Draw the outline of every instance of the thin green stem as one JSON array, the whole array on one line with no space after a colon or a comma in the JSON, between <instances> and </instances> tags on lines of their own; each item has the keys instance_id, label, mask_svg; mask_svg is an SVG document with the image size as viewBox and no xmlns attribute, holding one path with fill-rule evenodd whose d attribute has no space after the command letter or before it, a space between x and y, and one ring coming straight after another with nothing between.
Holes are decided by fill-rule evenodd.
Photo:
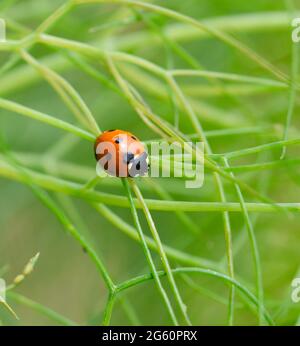
<instances>
[{"instance_id":1,"label":"thin green stem","mask_svg":"<svg viewBox=\"0 0 300 346\"><path fill-rule=\"evenodd\" d=\"M120 75L113 64L112 57L117 58L117 56L121 56L129 61L133 61L136 63L140 63L154 73L160 74L165 79L170 80L171 75L169 74L163 69L152 63L140 58L135 57L131 55L122 53L105 53L96 48L80 43L47 35L42 35L40 38L41 42L60 47L74 50L87 55L100 58L108 65L132 105L143 119L147 118L148 121L164 131L168 135L177 137L181 144L185 142L185 139L173 129L168 123L157 116L144 104L137 100L130 90L130 88ZM242 181L232 177L232 175L226 173L217 166L213 160L205 158L204 162L206 166L233 183L238 183L240 187L262 201L274 204L268 197L262 196ZM198 127L200 127L198 123L193 114L193 124ZM194 151L192 147L190 149L193 153ZM147 122L147 126L152 126Z\"/></svg>"},{"instance_id":2,"label":"thin green stem","mask_svg":"<svg viewBox=\"0 0 300 346\"><path fill-rule=\"evenodd\" d=\"M212 27L210 27L192 18L172 10L159 6L143 2L131 0L75 0L77 4L98 3L116 3L130 5L139 7L146 10L152 11L187 24L191 25L200 30L206 31L207 33L228 45L232 47L260 66L267 71L271 73L279 79L283 81L289 81L289 78L283 72L279 70L264 58L248 47L239 41L232 37L226 33L218 30Z\"/></svg>"},{"instance_id":3,"label":"thin green stem","mask_svg":"<svg viewBox=\"0 0 300 346\"><path fill-rule=\"evenodd\" d=\"M245 76L240 74L226 73L213 71L197 70L189 70L180 69L174 70L169 72L175 77L181 76L184 77L190 76L193 77L203 77L223 80L239 82L265 86L269 86L286 89L287 85L283 82L280 82L275 80L258 77Z\"/></svg>"},{"instance_id":4,"label":"thin green stem","mask_svg":"<svg viewBox=\"0 0 300 346\"><path fill-rule=\"evenodd\" d=\"M0 107L8 111L28 117L55 127L72 133L77 136L89 141L94 142L96 137L89 132L88 132L64 121L47 114L37 111L19 104L18 103L0 98Z\"/></svg>"},{"instance_id":5,"label":"thin green stem","mask_svg":"<svg viewBox=\"0 0 300 346\"><path fill-rule=\"evenodd\" d=\"M189 218L189 216L184 213L180 211L175 211L176 216L177 216L181 223L185 226L187 230L193 234L197 234L201 233L201 232L198 226L193 220ZM171 200L173 199L170 193L163 188L160 184L155 182L154 180L150 178L151 179L145 179L145 181L157 194L159 196L163 199L167 200Z\"/></svg>"},{"instance_id":6,"label":"thin green stem","mask_svg":"<svg viewBox=\"0 0 300 346\"><path fill-rule=\"evenodd\" d=\"M49 16L36 30L36 34L39 34L48 30L49 29L59 20L65 15L73 8L74 2L73 0L68 0Z\"/></svg>"},{"instance_id":7,"label":"thin green stem","mask_svg":"<svg viewBox=\"0 0 300 346\"><path fill-rule=\"evenodd\" d=\"M264 297L262 273L260 261L260 257L257 243L252 223L250 219L246 204L245 203L244 198L240 189L236 183L235 188L240 202L241 208L243 214L247 229L250 243L254 266L256 281L256 288L258 299L258 306L259 324L261 325L263 321ZM226 167L230 167L229 166L228 160L224 159L224 163Z\"/></svg>"},{"instance_id":8,"label":"thin green stem","mask_svg":"<svg viewBox=\"0 0 300 346\"><path fill-rule=\"evenodd\" d=\"M126 222L115 213L111 209L106 206L102 204L98 204L92 203L93 207L104 217L109 221L116 227L126 235L135 241L140 242L140 238L137 230L133 226ZM205 258L194 256L170 246L163 244L163 248L167 256L172 259L180 263L187 265L198 266L213 269L219 269L214 262ZM157 244L155 243L153 239L145 235L145 240L149 248L154 251L158 252Z\"/></svg>"},{"instance_id":9,"label":"thin green stem","mask_svg":"<svg viewBox=\"0 0 300 346\"><path fill-rule=\"evenodd\" d=\"M200 274L211 277L217 278L221 280L230 285L234 285L241 293L245 295L248 300L256 306L258 306L258 302L256 298L247 288L237 281L231 278L225 274L210 270L206 269L191 267L193 268L178 268L171 270L175 274ZM117 292L120 292L150 280L154 278L149 274L145 274L128 280L122 283L117 286ZM268 324L273 325L274 323L271 317L268 312L264 308L264 317ZM158 271L159 276L166 276L166 272L162 271Z\"/></svg>"},{"instance_id":10,"label":"thin green stem","mask_svg":"<svg viewBox=\"0 0 300 346\"><path fill-rule=\"evenodd\" d=\"M110 293L108 297L107 302L105 306L102 323L103 326L107 326L110 325L111 318L113 310L114 305L116 300L116 295L113 291L113 293Z\"/></svg>"},{"instance_id":11,"label":"thin green stem","mask_svg":"<svg viewBox=\"0 0 300 346\"><path fill-rule=\"evenodd\" d=\"M96 191L94 191L83 189L84 185L53 177L50 175L38 173L28 169L25 170L27 172L36 185L51 191L55 191L74 196L93 202L103 203L120 207L127 207L130 205L127 198L123 196ZM179 201L171 201L151 199L145 199L146 204L150 210L169 211L180 210L190 212L220 212L224 211L233 212L240 212L242 211L240 203L232 202L221 202ZM27 183L27 180L15 169L10 165L5 162L0 162L0 175L19 182ZM246 205L248 212L264 212L262 213L279 212L273 205L266 203L261 203L247 202ZM298 213L300 210L300 203L276 203L276 206L285 210ZM134 205L138 208L142 208L141 207L137 200L133 199Z\"/></svg>"},{"instance_id":12,"label":"thin green stem","mask_svg":"<svg viewBox=\"0 0 300 346\"><path fill-rule=\"evenodd\" d=\"M122 181L127 195L135 225L138 232L145 256L149 266L151 270L152 275L156 283L156 285L162 297L170 316L172 321L174 325L178 325L177 319L173 310L172 306L165 290L162 285L156 270L154 262L151 254L146 242L146 240L142 229L140 223L136 208L134 203L130 189L129 184L126 178L123 178Z\"/></svg>"},{"instance_id":13,"label":"thin green stem","mask_svg":"<svg viewBox=\"0 0 300 346\"><path fill-rule=\"evenodd\" d=\"M131 324L133 326L141 326L142 324L137 315L137 314L128 298L123 296L119 296L118 299Z\"/></svg>"},{"instance_id":14,"label":"thin green stem","mask_svg":"<svg viewBox=\"0 0 300 346\"><path fill-rule=\"evenodd\" d=\"M156 226L150 212L140 191L140 190L134 180L129 180L130 185L136 196L141 206L149 226L152 235L155 242L157 246L160 257L164 268L167 274L168 280L179 307L184 318L186 324L191 325L190 320L187 314L187 310L186 306L183 302L172 273L170 265L162 245Z\"/></svg>"},{"instance_id":15,"label":"thin green stem","mask_svg":"<svg viewBox=\"0 0 300 346\"><path fill-rule=\"evenodd\" d=\"M9 153L6 153L6 157L10 164L15 167L16 170L24 180L25 183L30 187L33 192L41 201L53 213L68 233L70 233L80 244L87 252L90 257L96 266L102 277L106 285L110 292L113 292L115 288L114 284L103 263L96 252L89 243L76 228L63 211L49 195L39 187L35 183L28 171L24 169L18 163Z\"/></svg>"},{"instance_id":16,"label":"thin green stem","mask_svg":"<svg viewBox=\"0 0 300 346\"><path fill-rule=\"evenodd\" d=\"M195 130L199 137L204 143L206 151L211 155L212 151L203 129L190 104L185 97L179 86L171 75L169 75L168 79L167 79L179 102L181 102L185 111L189 118ZM224 211L222 214L223 218L224 230L225 235L226 247L228 262L228 271L231 277L234 278L234 274L233 255L232 250L231 229L230 220L228 212ZM234 311L234 287L232 286L230 290L229 296L228 313L228 321L229 325L233 325ZM226 203L226 198L222 181L220 175L216 172L213 173L215 179L216 187L218 191L220 199L224 203Z\"/></svg>"},{"instance_id":17,"label":"thin green stem","mask_svg":"<svg viewBox=\"0 0 300 346\"><path fill-rule=\"evenodd\" d=\"M297 139L293 139L284 141L280 141L264 144L257 146L239 150L222 154L215 154L214 157L225 157L228 159L238 158L241 157L254 154L259 153L266 150L280 149L285 146L285 147L295 145L299 145L300 143L300 138L295 138Z\"/></svg>"},{"instance_id":18,"label":"thin green stem","mask_svg":"<svg viewBox=\"0 0 300 346\"><path fill-rule=\"evenodd\" d=\"M289 99L288 108L285 125L284 129L283 140L284 141L288 140L289 132L293 116L295 109L296 94L297 86L297 82L299 66L299 48L297 43L293 42L292 45L292 56L291 77L291 81L289 93ZM282 150L281 157L279 158L284 159L285 157L287 148L284 146Z\"/></svg>"},{"instance_id":19,"label":"thin green stem","mask_svg":"<svg viewBox=\"0 0 300 346\"><path fill-rule=\"evenodd\" d=\"M84 101L80 95L66 79L65 79L49 68L41 64L26 51L22 50L20 53L24 60L38 70L44 77L53 87L55 89L62 99L75 115L82 124L86 126L97 136L101 131L94 117L89 108Z\"/></svg>"},{"instance_id":20,"label":"thin green stem","mask_svg":"<svg viewBox=\"0 0 300 346\"><path fill-rule=\"evenodd\" d=\"M53 310L46 306L36 302L18 293L12 291L8 291L10 292L7 292L7 297L17 303L25 306L30 308L35 311L45 316L53 321L65 326L75 326L78 324Z\"/></svg>"}]
</instances>

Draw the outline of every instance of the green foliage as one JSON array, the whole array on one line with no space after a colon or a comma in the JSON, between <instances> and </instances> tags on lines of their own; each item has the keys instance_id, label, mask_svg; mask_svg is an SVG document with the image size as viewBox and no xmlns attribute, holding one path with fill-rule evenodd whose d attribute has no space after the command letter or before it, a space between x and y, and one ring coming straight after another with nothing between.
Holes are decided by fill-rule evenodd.
<instances>
[{"instance_id":1,"label":"green foliage","mask_svg":"<svg viewBox=\"0 0 300 346\"><path fill-rule=\"evenodd\" d=\"M290 21L298 12L292 1L238 3L233 0L186 1L80 0L41 2L29 0L32 11L24 11L24 2L4 1L0 14L7 22L9 41L0 44L0 114L2 142L0 155L1 197L1 267L9 263L11 271L2 275L9 278L10 272L35 251L42 253L37 264L34 259L24 270L22 279L9 286L8 301L21 319L17 322L0 309L0 317L4 324L173 324L284 325L299 324L300 307L290 300L290 283L299 271L299 167L298 150L299 143L299 46L291 42ZM175 178L153 179L95 178L93 143L98 133L107 128L129 129L144 140L175 140L183 144L188 139L203 141L205 146L205 183L202 189L187 190L182 179ZM18 283L32 270L35 263L35 272L18 287ZM189 152L195 154L194 145L188 145ZM32 199L31 191L38 199ZM30 188L23 189L20 183Z\"/></svg>"}]
</instances>

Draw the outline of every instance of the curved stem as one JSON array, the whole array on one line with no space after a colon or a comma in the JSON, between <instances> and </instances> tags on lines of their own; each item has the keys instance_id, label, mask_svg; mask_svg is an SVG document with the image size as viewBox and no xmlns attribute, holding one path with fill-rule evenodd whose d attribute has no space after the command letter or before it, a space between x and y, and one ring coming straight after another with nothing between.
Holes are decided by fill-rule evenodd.
<instances>
[{"instance_id":1,"label":"curved stem","mask_svg":"<svg viewBox=\"0 0 300 346\"><path fill-rule=\"evenodd\" d=\"M197 268L191 267L193 268L177 268L172 270L173 274L182 274L186 273L193 274L200 274L209 276L217 278L225 282L230 285L234 285L239 291L247 297L250 302L258 306L258 302L256 298L247 288L237 281L222 273L221 273L207 269ZM118 293L119 292L123 291L129 288L153 279L153 277L149 274L145 274L128 280L118 285L116 289ZM271 317L268 312L264 309L263 314L264 312L264 317L268 324L273 325L274 323ZM166 272L160 270L158 273L159 276L166 276Z\"/></svg>"}]
</instances>

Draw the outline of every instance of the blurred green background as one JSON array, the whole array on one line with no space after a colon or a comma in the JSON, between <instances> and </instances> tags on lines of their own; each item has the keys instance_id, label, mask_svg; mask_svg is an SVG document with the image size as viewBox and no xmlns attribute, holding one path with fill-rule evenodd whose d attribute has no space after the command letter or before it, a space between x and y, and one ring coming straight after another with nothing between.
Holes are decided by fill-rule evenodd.
<instances>
[{"instance_id":1,"label":"blurred green background","mask_svg":"<svg viewBox=\"0 0 300 346\"><path fill-rule=\"evenodd\" d=\"M99 324L107 298L107 290L89 257L72 237L68 235L53 215L34 195L28 187L5 177L0 177L0 268L8 266L2 276L9 284L38 251L40 256L34 270L15 291L58 312L80 324ZM239 87L241 83L230 83L226 93L202 78L182 78L181 82L185 91L195 102L198 117L205 131L228 129L256 128L261 130L243 134L208 138L215 154L232 151L280 140L286 120L289 98L289 89L264 88L254 85ZM282 71L290 76L292 44L287 5L285 1L258 0L248 1L222 0L153 1L152 2L200 20L215 23L224 22L227 31L278 67ZM133 12L125 6L105 4L94 4L79 7L71 11L49 31L53 35L89 43L99 48L125 51L156 63L166 68L190 68L187 63L168 50L158 35L141 20L132 20ZM300 269L299 242L299 213L251 213L260 253L266 306L278 325L294 325L300 316L300 305L291 302L291 282ZM27 164L26 155L36 154L36 162L31 164L36 170L44 172L50 167L52 175L83 183L93 177L95 165L92 143L81 140L49 126L0 109L0 125L1 133L11 151ZM156 134L146 127L125 99L72 64L65 52L37 44L29 52L41 62L47 63L74 86L95 115L101 129L119 128L130 130L143 140L157 138ZM81 199L71 198L73 205L86 226L81 229L100 255L113 279L117 283L149 271L141 246L122 233ZM222 213L189 213L200 232L190 234L171 212L152 212L161 238L164 243L191 254L219 262L226 257ZM41 111L72 123L76 123L69 110L45 80L21 59L0 76L0 96ZM226 325L228 287L213 278L193 276L192 283L185 277L175 276L192 321L196 325ZM234 49L213 38L199 35L177 41L206 70L269 78L274 78ZM112 324L169 324L168 316L152 280L130 289L117 300L112 315ZM0 14L8 23L7 39L19 39L35 28L65 1L44 0L0 1ZM267 170L240 173L239 177L257 190L280 202L299 202L299 167L295 165L283 165ZM251 252L246 235L245 223L241 213L230 213L233 241L236 251L234 261L236 273L251 291L255 291ZM185 189L183 180L159 179L159 183L177 200L204 201L219 201L211 176L207 173L204 186L198 190ZM0 318L3 325L49 325L57 324L38 312L11 299L9 302L20 318L18 322L0 305ZM174 109L170 101L161 98L151 90L151 83L131 79L129 65L128 70L120 64L120 69L141 92L153 109L166 120L174 122ZM45 153L59 143L72 143L72 148L57 161L75 163L79 172L73 170L71 179L63 168L57 172ZM237 295L234 324L256 325L257 318ZM282 150L275 150L234 161L235 165L278 160ZM159 15L143 12L162 30L169 28L184 30L175 21ZM124 196L124 190L119 179L106 179L97 188L102 191ZM296 97L294 116L289 134L290 138L299 138L299 98ZM179 113L179 125L182 132L190 134L193 130L183 111ZM128 223L133 224L129 208L111 208ZM153 189L140 179L139 183L145 197L159 198ZM238 200L233 187L226 182L226 195L229 202ZM0 51L1 67L11 58L11 53ZM93 61L91 65L112 80L101 64ZM292 147L288 149L288 157L298 158L299 149ZM51 193L54 198L69 205L70 201ZM142 79L143 71L136 68L135 72ZM138 34L145 34L148 40L140 40ZM154 254L157 266L161 267L157 254ZM171 261L173 267L179 266L175 261ZM300 11L300 3L294 2Z\"/></svg>"}]
</instances>

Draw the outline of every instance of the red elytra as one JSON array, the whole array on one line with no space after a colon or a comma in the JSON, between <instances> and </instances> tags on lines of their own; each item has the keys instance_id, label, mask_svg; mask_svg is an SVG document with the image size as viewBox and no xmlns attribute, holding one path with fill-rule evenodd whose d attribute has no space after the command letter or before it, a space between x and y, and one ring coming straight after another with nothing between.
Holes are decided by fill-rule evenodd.
<instances>
[{"instance_id":1,"label":"red elytra","mask_svg":"<svg viewBox=\"0 0 300 346\"><path fill-rule=\"evenodd\" d=\"M143 145L136 136L134 136L131 132L115 129L117 130L109 130L104 132L98 136L95 142L94 147L96 160L100 163L103 169L110 175L120 177L132 177L144 175L148 172L148 156Z\"/></svg>"}]
</instances>

